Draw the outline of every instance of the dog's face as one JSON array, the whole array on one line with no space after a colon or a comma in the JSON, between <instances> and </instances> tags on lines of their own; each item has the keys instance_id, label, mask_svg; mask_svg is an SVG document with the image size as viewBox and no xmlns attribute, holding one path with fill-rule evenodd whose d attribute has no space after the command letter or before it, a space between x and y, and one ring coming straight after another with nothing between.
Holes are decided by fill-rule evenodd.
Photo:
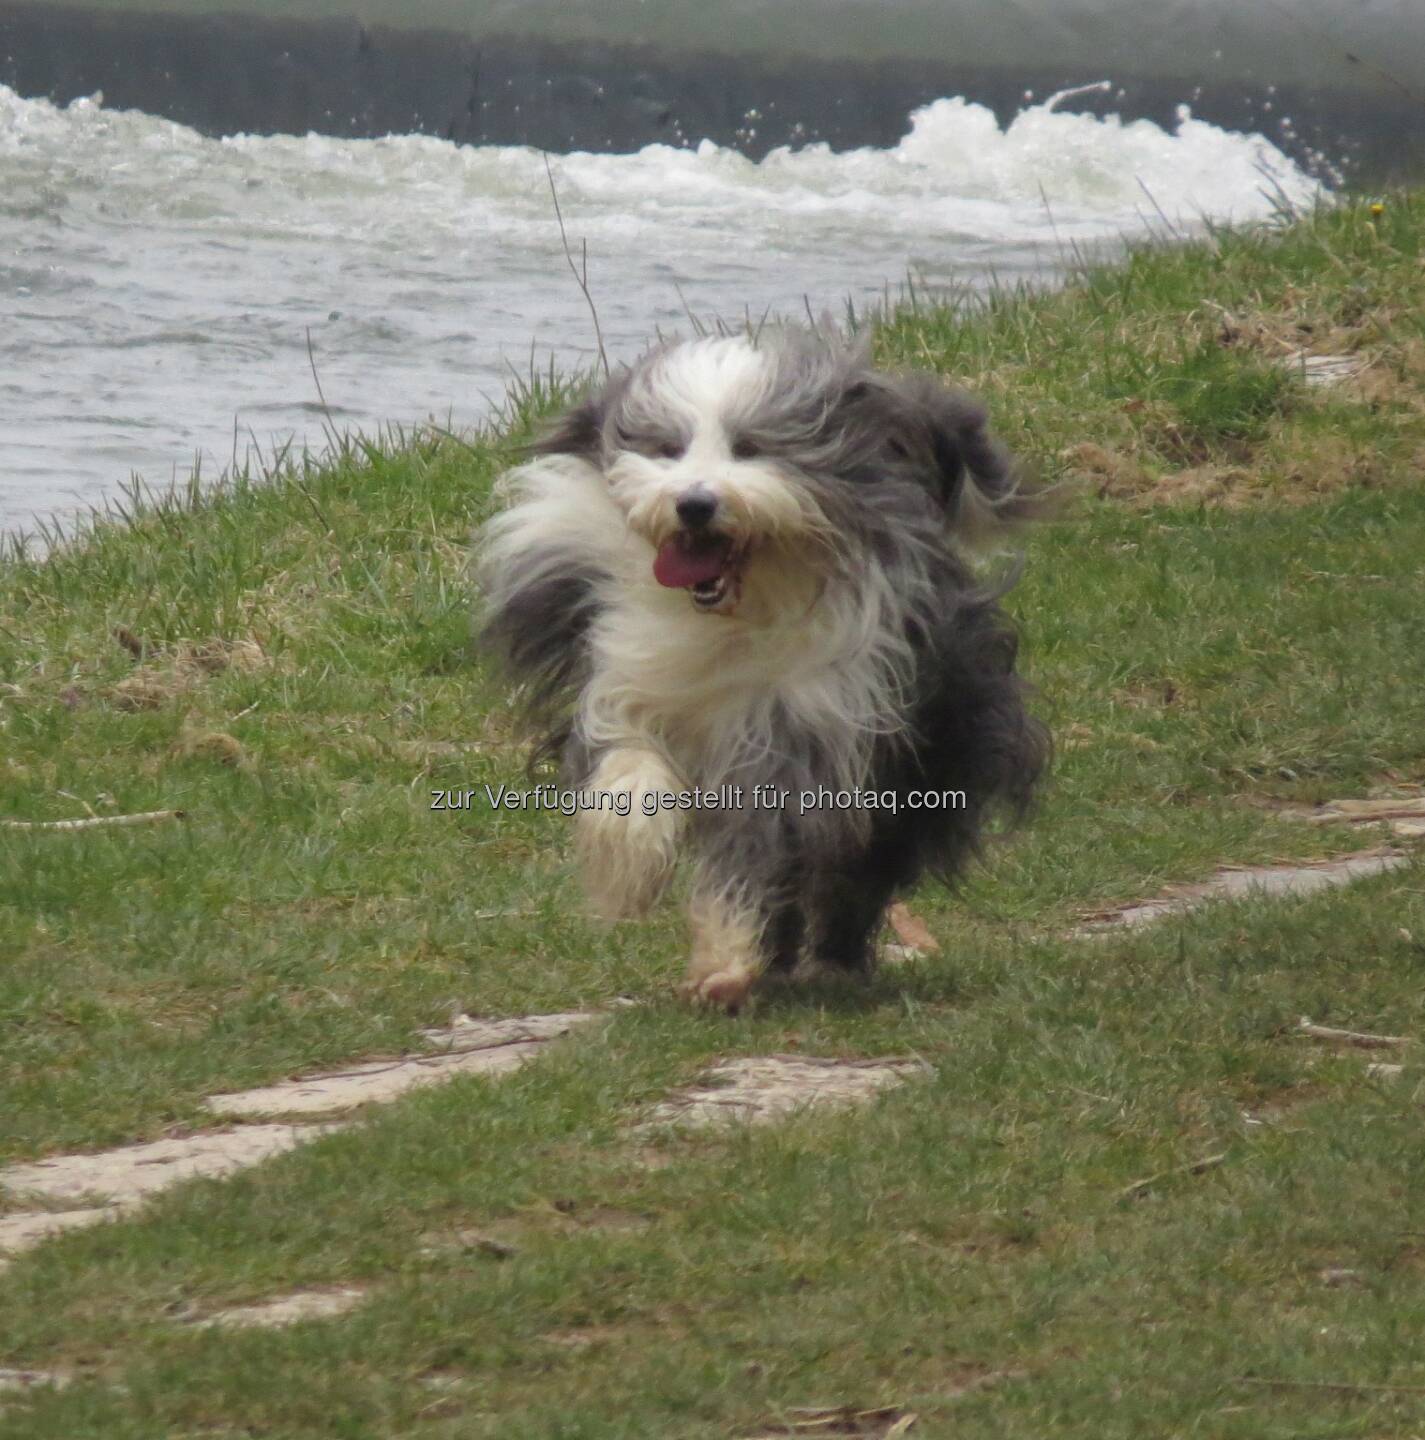
<instances>
[{"instance_id":1,"label":"dog's face","mask_svg":"<svg viewBox=\"0 0 1425 1440\"><path fill-rule=\"evenodd\" d=\"M803 553L828 531L828 522L812 490L802 480L777 421L786 421L780 405L776 354L734 339L680 344L651 357L610 393L603 429L603 466L610 497L623 513L630 529L654 547L653 576L663 586L685 590L698 612L727 615L738 608L749 566L766 562L771 551L785 556Z\"/></svg>"},{"instance_id":2,"label":"dog's face","mask_svg":"<svg viewBox=\"0 0 1425 1440\"><path fill-rule=\"evenodd\" d=\"M632 532L650 545L652 576L666 588L684 590L697 612L725 616L737 610L749 577L806 577L816 585L874 542L874 537L911 504L949 524L956 512L967 462L983 482L985 466L1010 487L1008 462L983 432L983 411L961 394L878 374L855 352L799 333L759 344L740 336L677 342L647 356L573 411L538 448L545 453L575 453L601 469L610 498Z\"/></svg>"}]
</instances>

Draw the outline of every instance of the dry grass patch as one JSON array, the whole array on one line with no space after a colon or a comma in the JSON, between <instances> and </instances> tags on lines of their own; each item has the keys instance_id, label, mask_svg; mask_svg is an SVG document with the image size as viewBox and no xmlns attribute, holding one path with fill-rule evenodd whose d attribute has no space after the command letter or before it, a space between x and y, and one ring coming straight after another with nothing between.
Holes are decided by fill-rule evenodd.
<instances>
[{"instance_id":1,"label":"dry grass patch","mask_svg":"<svg viewBox=\"0 0 1425 1440\"><path fill-rule=\"evenodd\" d=\"M107 687L101 693L119 709L134 711L158 709L192 692L208 678L229 672L252 673L265 668L271 663L265 649L254 639L231 640L215 639L168 646L149 646L122 631L132 643L123 646L139 657L137 667L131 675Z\"/></svg>"}]
</instances>

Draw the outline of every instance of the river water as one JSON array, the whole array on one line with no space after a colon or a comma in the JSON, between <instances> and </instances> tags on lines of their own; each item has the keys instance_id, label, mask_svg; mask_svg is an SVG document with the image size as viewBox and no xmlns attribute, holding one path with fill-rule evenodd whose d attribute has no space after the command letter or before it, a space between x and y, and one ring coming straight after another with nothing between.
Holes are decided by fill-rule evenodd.
<instances>
[{"instance_id":1,"label":"river water","mask_svg":"<svg viewBox=\"0 0 1425 1440\"><path fill-rule=\"evenodd\" d=\"M144 113L108 111L99 96L61 108L0 89L0 531L102 504L136 473L158 489L187 476L198 458L211 476L255 446L263 453L290 438L320 449L325 418L312 368L337 426L373 432L385 424L473 425L530 364L587 365L595 342L587 308L567 264L542 155L519 147L462 148L431 138L238 137L216 140ZM550 158L571 249L583 255L610 356L631 357L654 333L687 329L685 305L698 317L791 314L873 304L911 275L928 289L1058 275L1068 252L1155 227L1265 216L1277 195L1308 204L1316 185L1265 139L1225 132L1184 115L1172 134L1146 121L1121 123L1029 104L1005 131L988 110L951 97L914 112L896 148L832 154L824 146L774 152L758 164L717 146Z\"/></svg>"}]
</instances>

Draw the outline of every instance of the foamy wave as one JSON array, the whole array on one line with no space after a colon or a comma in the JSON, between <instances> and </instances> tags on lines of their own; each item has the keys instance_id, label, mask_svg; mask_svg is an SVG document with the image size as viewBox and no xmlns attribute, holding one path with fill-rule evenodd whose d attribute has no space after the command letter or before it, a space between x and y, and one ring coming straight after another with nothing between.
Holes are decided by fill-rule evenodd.
<instances>
[{"instance_id":1,"label":"foamy wave","mask_svg":"<svg viewBox=\"0 0 1425 1440\"><path fill-rule=\"evenodd\" d=\"M62 108L0 88L0 253L24 258L4 276L8 314L0 333L0 363L11 383L0 389L0 521L51 507L73 490L93 500L134 469L161 479L202 451L211 470L230 458L236 419L266 442L310 429L310 333L330 402L363 428L436 416L470 423L530 351L564 365L589 364L592 335L582 296L570 278L541 153L523 147L463 147L420 135L355 141L312 135L211 139L167 120L105 108L98 96ZM604 339L616 357L637 352L655 330L682 327L684 297L699 315L791 314L877 300L912 268L928 286L975 284L988 272L1052 277L1069 247L1134 232L1159 208L1176 222L1264 216L1274 191L1305 204L1316 185L1262 137L1230 134L1184 114L1175 128L1063 113L1052 100L1027 108L1003 130L985 107L947 98L915 112L897 146L837 153L820 144L773 152L760 162L706 141L686 150L657 145L626 155L569 154L551 162L572 245L586 242Z\"/></svg>"},{"instance_id":2,"label":"foamy wave","mask_svg":"<svg viewBox=\"0 0 1425 1440\"><path fill-rule=\"evenodd\" d=\"M825 143L774 151L758 162L706 140L688 149L653 144L633 154L570 153L554 161L562 198L588 232L616 238L693 220L736 221L754 234L774 232L788 220L826 219L842 235L846 224L897 222L909 233L1045 239L1050 219L1076 236L1134 227L1151 200L1172 219L1250 220L1271 212L1275 195L1306 205L1320 192L1317 183L1263 136L1227 132L1183 112L1171 133L1148 121L1065 113L1051 100L1026 108L1003 130L989 108L950 97L914 111L905 137L893 148L833 152ZM213 141L171 122L82 99L63 109L0 88L0 155L15 160L44 153L60 167L52 178L102 177L108 198L150 209L164 195L186 219L228 221L239 199L247 221L315 235L352 230L427 234L530 224L548 227L550 204L542 154L524 147L463 147L423 135L352 141L322 136L241 136Z\"/></svg>"}]
</instances>

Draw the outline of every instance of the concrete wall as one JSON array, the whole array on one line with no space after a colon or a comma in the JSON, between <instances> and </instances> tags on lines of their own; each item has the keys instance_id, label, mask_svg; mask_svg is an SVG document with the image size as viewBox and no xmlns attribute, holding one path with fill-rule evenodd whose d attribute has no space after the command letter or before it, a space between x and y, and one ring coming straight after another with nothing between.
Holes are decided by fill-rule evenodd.
<instances>
[{"instance_id":1,"label":"concrete wall","mask_svg":"<svg viewBox=\"0 0 1425 1440\"><path fill-rule=\"evenodd\" d=\"M909 110L940 96L961 95L992 107L1004 122L1020 108L1027 89L1041 99L1060 88L1113 78L1117 93L1083 98L1065 108L1109 110L1171 124L1178 104L1188 100L1197 116L1231 129L1260 130L1302 160L1318 150L1371 179L1425 173L1425 92L1369 63L1337 57L1334 68L1283 65L1278 82L1255 61L1250 76L1213 69L1173 76L1076 58L1048 59L1040 48L1028 47L1024 61L893 57L868 58L698 50L662 45L366 24L355 18L280 19L258 14L186 13L105 6L73 7L0 0L0 81L26 96L46 96L61 103L102 90L107 105L163 115L210 134L317 131L345 137L420 132L468 143L528 144L556 150L630 151L652 142L687 145L705 137L757 157L778 145L824 140L836 148L891 145L904 133ZM1292 119L1295 139L1285 138L1278 122Z\"/></svg>"}]
</instances>

